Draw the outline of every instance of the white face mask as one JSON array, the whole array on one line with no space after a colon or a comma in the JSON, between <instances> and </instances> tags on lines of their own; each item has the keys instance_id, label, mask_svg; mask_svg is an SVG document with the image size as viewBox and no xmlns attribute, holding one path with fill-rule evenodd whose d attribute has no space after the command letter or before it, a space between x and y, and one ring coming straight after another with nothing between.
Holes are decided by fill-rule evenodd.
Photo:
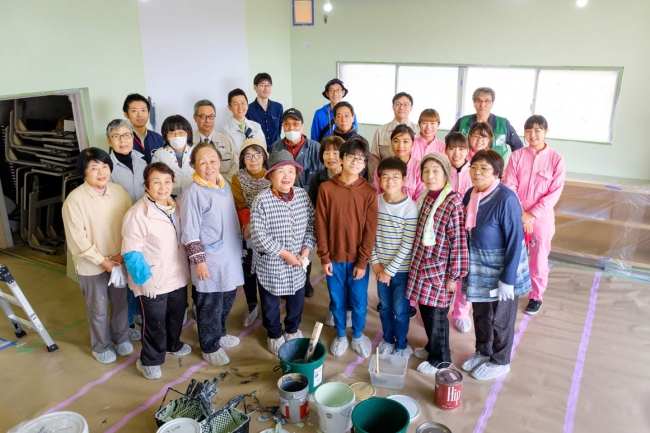
<instances>
[{"instance_id":1,"label":"white face mask","mask_svg":"<svg viewBox=\"0 0 650 433\"><path fill-rule=\"evenodd\" d=\"M169 137L169 142L172 148L176 150L180 150L181 149L187 145L187 137L171 137L170 139Z\"/></svg>"},{"instance_id":2,"label":"white face mask","mask_svg":"<svg viewBox=\"0 0 650 433\"><path fill-rule=\"evenodd\" d=\"M299 141L302 135L302 132L300 131L285 131L285 136L288 140L292 142L296 142Z\"/></svg>"}]
</instances>

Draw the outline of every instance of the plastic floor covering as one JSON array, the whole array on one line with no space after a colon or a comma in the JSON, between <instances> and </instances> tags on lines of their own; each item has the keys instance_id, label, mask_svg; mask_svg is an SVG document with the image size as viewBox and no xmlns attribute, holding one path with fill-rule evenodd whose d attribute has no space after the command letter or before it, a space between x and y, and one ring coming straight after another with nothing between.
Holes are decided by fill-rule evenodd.
<instances>
[{"instance_id":1,"label":"plastic floor covering","mask_svg":"<svg viewBox=\"0 0 650 433\"><path fill-rule=\"evenodd\" d=\"M407 432L415 432L418 425L428 421L440 422L455 432L650 432L650 298L650 284L610 276L590 270L555 264L552 268L542 310L534 317L523 315L526 299L519 299L520 312L517 319L514 355L509 374L498 380L478 381L464 373L461 407L452 413L440 410L433 403L434 378L415 371L420 360L410 357L405 387L399 391L377 388L377 395L404 394L415 398L421 406L420 415L412 422ZM191 378L202 380L221 377L213 403L218 409L236 395L256 391L262 406L278 406L277 380L282 373L273 371L280 361L266 350L266 333L259 320L248 328L243 327L241 320L246 304L243 292L238 296L228 322L228 333L243 335L241 345L227 350L232 362L223 368L204 364L199 348L196 324L191 320L180 338L192 346L193 352L184 358L167 355L160 381L145 380L135 366L141 345L134 341L134 353L105 366L92 358L83 297L77 285L62 272L1 254L0 263L6 264L60 350L49 354L36 332L28 331L25 337L16 339L8 320L0 319L0 431L5 431L21 422L49 412L63 410L77 412L88 421L90 432L156 432L154 416L168 387L185 390ZM328 354L325 361L324 382L370 382L369 359L358 359L354 350L350 349L338 359ZM318 280L315 297L306 300L301 331L309 337L316 321L324 321L329 300L325 281L315 265L312 280ZM452 324L450 337L453 363L458 366L474 351L474 332L460 334ZM376 343L380 341L381 333L375 282L371 281L369 289L369 306L365 334ZM306 433L317 431L318 419L315 404L311 403L310 417L303 425L285 425L285 431ZM410 322L409 345L420 348L426 339L419 315ZM259 422L260 412L251 413L250 433L258 432L275 426L273 421ZM328 348L335 336L333 328L325 326L320 338ZM9 290L0 282L2 292Z\"/></svg>"}]
</instances>

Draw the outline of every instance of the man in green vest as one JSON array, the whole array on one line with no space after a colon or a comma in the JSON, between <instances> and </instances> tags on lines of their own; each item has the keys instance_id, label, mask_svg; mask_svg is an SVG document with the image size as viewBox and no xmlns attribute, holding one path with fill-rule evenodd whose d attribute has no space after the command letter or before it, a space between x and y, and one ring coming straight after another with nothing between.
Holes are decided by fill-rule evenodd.
<instances>
[{"instance_id":1,"label":"man in green vest","mask_svg":"<svg viewBox=\"0 0 650 433\"><path fill-rule=\"evenodd\" d=\"M510 146L511 152L523 147L523 143L510 123L506 118L496 116L490 112L492 108L495 98L495 94L494 90L488 87L478 87L473 94L473 103L477 114L464 116L457 120L449 133L459 131L468 137L471 126L478 122L486 122L490 124L494 133L494 139L490 147L497 151L505 158L508 152L506 145Z\"/></svg>"}]
</instances>

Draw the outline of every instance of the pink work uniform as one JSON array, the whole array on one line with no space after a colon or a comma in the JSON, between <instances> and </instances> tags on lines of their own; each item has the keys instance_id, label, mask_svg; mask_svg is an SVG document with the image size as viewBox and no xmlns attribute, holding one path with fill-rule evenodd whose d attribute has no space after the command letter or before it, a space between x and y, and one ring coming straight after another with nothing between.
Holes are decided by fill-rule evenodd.
<instances>
[{"instance_id":1,"label":"pink work uniform","mask_svg":"<svg viewBox=\"0 0 650 433\"><path fill-rule=\"evenodd\" d=\"M425 189L425 185L422 181L420 171L420 163L421 159L416 159L412 153L409 161L407 164L407 172L406 181L403 188L403 192L407 194L414 202L418 203L421 195ZM375 171L373 184L379 194L383 193L377 171Z\"/></svg>"},{"instance_id":2,"label":"pink work uniform","mask_svg":"<svg viewBox=\"0 0 650 433\"><path fill-rule=\"evenodd\" d=\"M416 159L419 163L425 155L431 153L435 152L445 154L445 149L446 147L445 142L439 140L435 137L429 144L423 137L419 137L414 140L413 150L412 148L411 156Z\"/></svg>"},{"instance_id":3,"label":"pink work uniform","mask_svg":"<svg viewBox=\"0 0 650 433\"><path fill-rule=\"evenodd\" d=\"M565 182L565 167L563 157L557 152L546 145L544 149L538 153L529 147L525 147L512 153L505 173L504 184L514 191L519 198L524 211L532 213L535 217L533 221L533 244L529 249L529 263L532 288L529 298L541 301L548 282L548 258L551 248L551 242L555 232L554 208L560 197Z\"/></svg>"},{"instance_id":4,"label":"pink work uniform","mask_svg":"<svg viewBox=\"0 0 650 433\"><path fill-rule=\"evenodd\" d=\"M454 191L458 192L462 198L464 198L466 191L473 186L469 171L470 163L466 162L461 168L459 172L455 167L451 166L451 177L450 182ZM467 302L465 295L462 294L462 280L459 280L455 294L454 305L452 316L454 320L460 320L469 316L469 312L471 307L471 303Z\"/></svg>"}]
</instances>

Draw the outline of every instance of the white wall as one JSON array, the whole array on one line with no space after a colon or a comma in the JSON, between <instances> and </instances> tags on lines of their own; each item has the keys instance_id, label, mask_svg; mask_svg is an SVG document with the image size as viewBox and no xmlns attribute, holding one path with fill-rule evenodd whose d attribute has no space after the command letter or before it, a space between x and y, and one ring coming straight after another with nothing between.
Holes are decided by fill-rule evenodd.
<instances>
[{"instance_id":1,"label":"white wall","mask_svg":"<svg viewBox=\"0 0 650 433\"><path fill-rule=\"evenodd\" d=\"M147 94L152 97L156 110L156 128L159 132L164 119L170 115L181 114L196 128L192 116L194 103L200 99L210 99L217 108L216 130L220 128L231 115L227 108L227 93L236 88L248 89L248 66L244 1L222 0L138 0L138 7Z\"/></svg>"}]
</instances>

